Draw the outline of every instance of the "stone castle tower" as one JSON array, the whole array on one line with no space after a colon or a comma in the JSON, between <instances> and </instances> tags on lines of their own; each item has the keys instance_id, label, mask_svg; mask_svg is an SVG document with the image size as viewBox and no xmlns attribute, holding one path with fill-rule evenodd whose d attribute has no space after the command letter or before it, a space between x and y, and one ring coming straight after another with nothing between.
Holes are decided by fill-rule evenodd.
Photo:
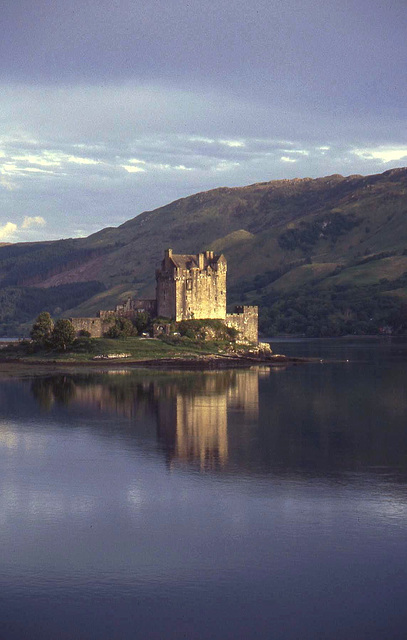
<instances>
[{"instance_id":1,"label":"stone castle tower","mask_svg":"<svg viewBox=\"0 0 407 640\"><path fill-rule=\"evenodd\" d=\"M233 313L226 314L226 285L227 263L224 255L216 255L211 251L195 254L174 254L171 249L167 249L160 268L156 272L156 300L130 298L125 302L116 306L114 310L100 310L98 318L70 318L77 332L86 330L94 337L101 337L109 328L112 317L126 317L133 320L141 311L152 317L166 318L176 322L193 319L220 319L228 326L236 329L242 341L258 344L258 306L237 306Z\"/></svg>"},{"instance_id":2,"label":"stone castle tower","mask_svg":"<svg viewBox=\"0 0 407 640\"><path fill-rule=\"evenodd\" d=\"M185 254L174 254L171 249L167 249L160 268L156 272L157 285L156 289L157 311L157 316L172 318L176 321L192 319L226 319L226 282L227 264L223 255L218 256L212 251L206 251L197 255Z\"/></svg>"}]
</instances>

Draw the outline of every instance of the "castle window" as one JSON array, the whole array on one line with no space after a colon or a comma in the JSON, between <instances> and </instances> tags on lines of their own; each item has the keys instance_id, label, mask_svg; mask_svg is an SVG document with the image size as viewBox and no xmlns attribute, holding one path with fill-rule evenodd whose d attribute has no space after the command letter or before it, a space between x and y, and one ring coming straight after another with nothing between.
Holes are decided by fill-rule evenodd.
<instances>
[{"instance_id":1,"label":"castle window","mask_svg":"<svg viewBox=\"0 0 407 640\"><path fill-rule=\"evenodd\" d=\"M192 279L187 279L186 282L186 289L187 291L191 291L192 289Z\"/></svg>"}]
</instances>

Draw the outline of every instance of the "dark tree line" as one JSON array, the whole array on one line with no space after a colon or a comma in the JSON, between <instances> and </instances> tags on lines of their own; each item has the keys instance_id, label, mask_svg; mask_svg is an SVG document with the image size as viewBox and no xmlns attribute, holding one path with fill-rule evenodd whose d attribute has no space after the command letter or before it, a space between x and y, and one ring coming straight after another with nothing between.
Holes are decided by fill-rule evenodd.
<instances>
[{"instance_id":1,"label":"dark tree line","mask_svg":"<svg viewBox=\"0 0 407 640\"><path fill-rule=\"evenodd\" d=\"M49 288L19 287L8 287L0 289L0 321L4 335L11 335L14 331L18 333L20 324L31 322L34 317L44 309L49 309L56 316L66 310L74 307L105 289L101 282L88 282L67 284Z\"/></svg>"},{"instance_id":2,"label":"dark tree line","mask_svg":"<svg viewBox=\"0 0 407 640\"><path fill-rule=\"evenodd\" d=\"M390 331L395 334L407 333L407 304L397 296L385 294L380 290L383 286L377 285L366 286L338 285L325 290L310 286L304 286L299 290L277 295L271 294L264 296L261 302L261 316L260 325L262 332L269 335L284 334L298 334L313 337L338 336L351 334L368 335Z\"/></svg>"}]
</instances>

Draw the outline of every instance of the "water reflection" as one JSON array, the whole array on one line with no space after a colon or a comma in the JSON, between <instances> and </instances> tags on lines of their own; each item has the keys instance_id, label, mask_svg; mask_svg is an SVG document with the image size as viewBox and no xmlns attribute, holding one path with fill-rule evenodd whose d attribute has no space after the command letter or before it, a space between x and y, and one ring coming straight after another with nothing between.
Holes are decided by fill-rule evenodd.
<instances>
[{"instance_id":1,"label":"water reflection","mask_svg":"<svg viewBox=\"0 0 407 640\"><path fill-rule=\"evenodd\" d=\"M269 368L238 371L206 372L189 375L165 375L154 379L142 379L128 371L112 372L108 374L60 375L34 379L31 384L31 391L42 411L47 412L62 406L80 409L82 413L92 412L113 414L131 419L137 423L148 418L155 418L157 439L164 449L168 463L172 466L178 462L197 463L201 470L223 468L229 458L228 425L231 415L238 415L248 424L257 422L259 410L259 378L269 375Z\"/></svg>"},{"instance_id":2,"label":"water reflection","mask_svg":"<svg viewBox=\"0 0 407 640\"><path fill-rule=\"evenodd\" d=\"M148 638L216 640L273 636L274 640L323 637L341 640L352 638L404 638L407 625L404 604L407 585L405 530L407 525L406 486L407 453L405 359L369 359L363 350L363 361L272 370L264 369L202 373L96 372L2 381L0 387L0 546L2 550L0 580L0 616L7 640L70 638L109 640L116 638Z\"/></svg>"},{"instance_id":3,"label":"water reflection","mask_svg":"<svg viewBox=\"0 0 407 640\"><path fill-rule=\"evenodd\" d=\"M217 470L251 474L260 473L287 474L298 473L317 476L342 477L344 471L357 472L368 469L380 474L398 468L397 476L404 482L407 466L407 436L405 421L407 406L404 362L376 360L369 362L318 364L274 370L266 367L231 371L152 374L129 371L60 375L36 378L28 383L11 381L0 386L0 404L6 410L33 415L40 412L43 422L49 416L72 427L85 423L94 432L109 438L124 438L127 446L148 448L163 455L169 467L184 465L202 470ZM14 435L5 436L0 427L0 438L13 439Z\"/></svg>"},{"instance_id":4,"label":"water reflection","mask_svg":"<svg viewBox=\"0 0 407 640\"><path fill-rule=\"evenodd\" d=\"M224 372L201 376L198 387L185 389L177 385L165 389L165 401L158 404L158 435L160 440L165 443L169 458L172 463L176 461L198 462L202 470L224 467L228 459L228 422L230 413L234 410L240 412L246 420L257 420L259 403L258 386L258 372L254 370L234 372Z\"/></svg>"}]
</instances>

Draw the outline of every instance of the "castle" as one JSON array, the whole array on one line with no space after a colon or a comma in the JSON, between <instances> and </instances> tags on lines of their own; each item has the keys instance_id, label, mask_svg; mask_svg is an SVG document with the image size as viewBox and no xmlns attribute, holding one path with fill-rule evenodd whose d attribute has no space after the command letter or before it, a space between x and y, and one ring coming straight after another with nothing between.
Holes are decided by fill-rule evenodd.
<instances>
[{"instance_id":1,"label":"castle","mask_svg":"<svg viewBox=\"0 0 407 640\"><path fill-rule=\"evenodd\" d=\"M160 268L156 270L156 298L147 300L130 298L123 304L117 305L114 310L100 311L97 318L70 318L77 332L84 330L88 331L92 337L101 337L108 328L112 317L126 317L131 319L141 312L146 312L152 318L167 318L176 322L193 319L221 319L228 327L234 327L238 332L238 340L258 344L258 306L237 306L232 314L226 313L226 285L227 263L224 255L216 255L211 251L195 254L174 254L171 249L167 249Z\"/></svg>"},{"instance_id":2,"label":"castle","mask_svg":"<svg viewBox=\"0 0 407 640\"><path fill-rule=\"evenodd\" d=\"M213 251L206 251L197 255L187 255L173 254L172 249L167 249L160 269L156 270L157 291L157 316L172 318L176 321L192 319L226 319L226 280L227 264L223 255L216 256Z\"/></svg>"}]
</instances>

